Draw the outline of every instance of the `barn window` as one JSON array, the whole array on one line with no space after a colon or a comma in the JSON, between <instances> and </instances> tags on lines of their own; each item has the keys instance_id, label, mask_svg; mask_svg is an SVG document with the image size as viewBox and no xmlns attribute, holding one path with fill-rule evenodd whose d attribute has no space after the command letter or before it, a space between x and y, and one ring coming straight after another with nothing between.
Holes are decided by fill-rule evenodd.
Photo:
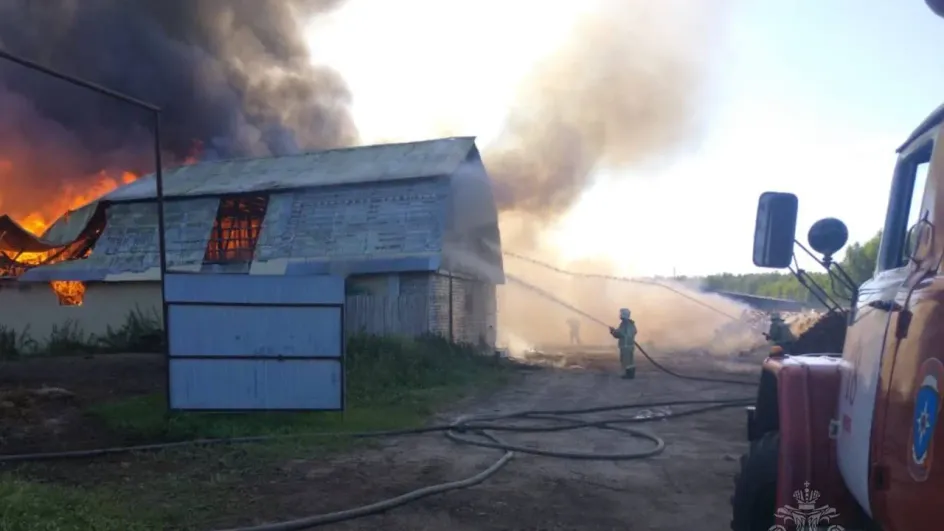
<instances>
[{"instance_id":1,"label":"barn window","mask_svg":"<svg viewBox=\"0 0 944 531\"><path fill-rule=\"evenodd\" d=\"M252 260L255 248L265 215L268 201L268 196L249 196L227 197L221 198L216 218L209 239L204 259L204 263L221 263L248 262Z\"/></svg>"}]
</instances>

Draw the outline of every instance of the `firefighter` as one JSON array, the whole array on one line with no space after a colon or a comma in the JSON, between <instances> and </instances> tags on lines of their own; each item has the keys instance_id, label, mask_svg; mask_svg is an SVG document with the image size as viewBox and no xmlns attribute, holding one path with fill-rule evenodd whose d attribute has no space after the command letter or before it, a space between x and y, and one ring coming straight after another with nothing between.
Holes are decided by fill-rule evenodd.
<instances>
[{"instance_id":1,"label":"firefighter","mask_svg":"<svg viewBox=\"0 0 944 531\"><path fill-rule=\"evenodd\" d=\"M772 312L770 315L770 327L768 332L764 334L767 340L773 345L778 346L787 351L789 347L796 339L789 327L778 312Z\"/></svg>"},{"instance_id":2,"label":"firefighter","mask_svg":"<svg viewBox=\"0 0 944 531\"><path fill-rule=\"evenodd\" d=\"M624 308L619 310L620 323L617 328L610 327L610 332L613 337L618 339L618 343L620 355L620 362L624 372L622 378L629 379L633 379L635 375L634 355L635 341L637 330L635 323L631 318L631 314L629 309Z\"/></svg>"},{"instance_id":3,"label":"firefighter","mask_svg":"<svg viewBox=\"0 0 944 531\"><path fill-rule=\"evenodd\" d=\"M566 321L569 327L570 337L570 344L575 345L580 345L580 321L575 318L571 318Z\"/></svg>"}]
</instances>

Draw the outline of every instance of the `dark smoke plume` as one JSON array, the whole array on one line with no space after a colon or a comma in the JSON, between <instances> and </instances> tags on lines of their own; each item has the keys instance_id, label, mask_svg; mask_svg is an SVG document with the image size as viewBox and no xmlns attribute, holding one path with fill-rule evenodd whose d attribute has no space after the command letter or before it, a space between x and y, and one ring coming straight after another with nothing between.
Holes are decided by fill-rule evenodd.
<instances>
[{"instance_id":1,"label":"dark smoke plume","mask_svg":"<svg viewBox=\"0 0 944 531\"><path fill-rule=\"evenodd\" d=\"M203 158L258 156L355 144L358 136L348 112L350 95L342 79L333 71L312 66L299 24L309 16L334 8L337 1L297 0L5 0L0 1L0 46L11 52L161 106L164 146L173 161L182 161L198 142L202 144ZM150 130L148 119L127 106L28 71L14 64L0 64L0 157L6 170L0 173L1 210L10 209L12 191L53 192L63 182L108 169L149 171L152 167L148 146ZM37 193L16 202L31 201Z\"/></svg>"}]
</instances>

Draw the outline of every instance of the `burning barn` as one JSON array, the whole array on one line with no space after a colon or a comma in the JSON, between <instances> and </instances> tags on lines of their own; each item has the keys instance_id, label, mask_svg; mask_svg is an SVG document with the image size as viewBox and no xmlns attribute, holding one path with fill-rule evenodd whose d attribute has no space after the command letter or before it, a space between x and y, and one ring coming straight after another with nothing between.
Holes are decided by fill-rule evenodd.
<instances>
[{"instance_id":1,"label":"burning barn","mask_svg":"<svg viewBox=\"0 0 944 531\"><path fill-rule=\"evenodd\" d=\"M389 334L438 333L458 341L494 343L496 285L504 282L499 230L491 185L473 138L448 138L420 142L348 148L269 158L203 162L164 172L167 267L171 271L293 275L344 274L348 276L347 330ZM6 217L0 217L0 324L41 342L66 323L88 334L100 334L122 325L133 311L145 312L159 319L161 302L155 181L153 174L121 187L61 218L39 238Z\"/></svg>"}]
</instances>

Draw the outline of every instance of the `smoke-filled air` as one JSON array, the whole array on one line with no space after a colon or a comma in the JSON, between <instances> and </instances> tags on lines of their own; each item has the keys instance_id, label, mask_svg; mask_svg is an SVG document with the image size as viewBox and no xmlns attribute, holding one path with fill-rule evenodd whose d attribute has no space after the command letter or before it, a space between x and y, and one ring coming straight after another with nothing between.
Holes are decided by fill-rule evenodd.
<instances>
[{"instance_id":1,"label":"smoke-filled air","mask_svg":"<svg viewBox=\"0 0 944 531\"><path fill-rule=\"evenodd\" d=\"M171 164L207 158L268 155L355 144L358 136L346 108L351 97L341 77L331 70L312 66L300 29L304 20L338 3L321 0L6 0L0 3L0 46L9 51L162 107L162 143ZM40 231L63 213L153 168L150 117L102 96L69 85L0 60L0 209L31 230Z\"/></svg>"},{"instance_id":2,"label":"smoke-filled air","mask_svg":"<svg viewBox=\"0 0 944 531\"><path fill-rule=\"evenodd\" d=\"M352 109L361 90L384 91L384 86L349 88L343 63L328 67L312 59L332 52L311 48L311 21L368 1L266 0L7 0L0 3L0 47L156 104L163 109L163 144L171 165L215 158L274 155L362 143ZM726 1L680 0L584 0L584 5L532 61L514 87L508 108L491 110L504 117L493 140L479 144L493 181L505 250L539 259L560 268L608 275L627 268L604 257L589 257L580 264L567 264L544 245L545 230L561 220L602 170L615 178L630 178L635 169L665 162L696 143L705 125L701 105L711 81L711 69L726 23ZM0 64L0 209L37 233L56 217L151 169L149 120L106 98L66 86L11 64ZM718 345L715 332L745 310L736 303L681 286L667 287L570 276L506 255L505 272L615 326L619 307L631 308L641 339L662 351L698 349L731 352L758 344L760 335L744 329L739 345ZM500 288L498 338L507 344L532 345L567 342L567 318L579 318L584 343L614 345L605 326L512 281ZM489 22L507 24L512 11L469 1L444 1L453 13L482 8L492 10L475 31L476 38L489 39ZM549 3L518 1L534 7L514 10L520 40L539 30ZM502 58L497 56L470 66L456 83L490 85L505 82L490 66ZM435 20L435 15L401 11L402 20L384 21L408 33L459 22ZM587 238L614 238L619 228L620 212L612 212L612 222L587 234ZM425 135L478 133L454 123ZM419 51L400 58L422 64L428 59ZM426 46L450 47L450 39L429 39ZM415 133L396 135L396 140L418 140Z\"/></svg>"}]
</instances>

